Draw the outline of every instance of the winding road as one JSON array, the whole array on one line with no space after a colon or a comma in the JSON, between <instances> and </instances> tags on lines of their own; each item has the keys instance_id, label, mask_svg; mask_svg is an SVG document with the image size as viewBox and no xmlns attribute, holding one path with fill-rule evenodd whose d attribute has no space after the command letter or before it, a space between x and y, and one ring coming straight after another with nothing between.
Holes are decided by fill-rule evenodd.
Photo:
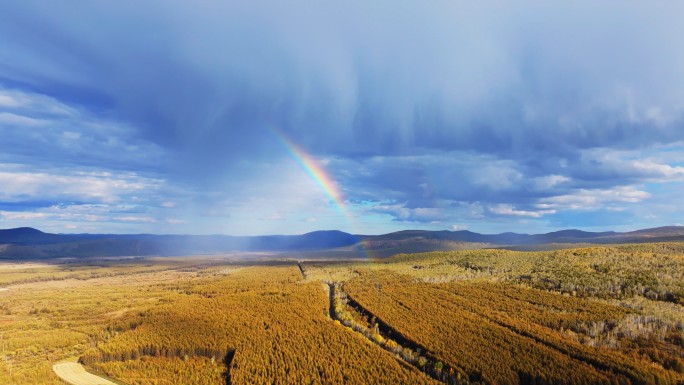
<instances>
[{"instance_id":1,"label":"winding road","mask_svg":"<svg viewBox=\"0 0 684 385\"><path fill-rule=\"evenodd\" d=\"M72 362L67 362L63 363L60 363L53 365L53 370L61 379L70 384L75 385L118 385L118 384L93 374L86 371L84 367L80 364Z\"/></svg>"}]
</instances>

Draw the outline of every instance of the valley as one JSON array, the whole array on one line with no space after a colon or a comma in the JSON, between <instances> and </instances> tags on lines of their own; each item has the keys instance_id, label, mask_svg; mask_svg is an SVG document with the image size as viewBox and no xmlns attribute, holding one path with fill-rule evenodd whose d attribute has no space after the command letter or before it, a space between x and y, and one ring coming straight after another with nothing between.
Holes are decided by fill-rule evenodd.
<instances>
[{"instance_id":1,"label":"valley","mask_svg":"<svg viewBox=\"0 0 684 385\"><path fill-rule=\"evenodd\" d=\"M218 256L166 257L37 263L16 261L2 266L3 290L0 294L0 329L3 360L0 364L0 384L61 384L52 365L67 361L81 363L90 371L122 384L287 384L291 383L452 384L677 384L684 380L684 246L676 242L527 252L500 250L470 250L398 255L387 259L359 261L327 261L290 258L251 262Z\"/></svg>"}]
</instances>

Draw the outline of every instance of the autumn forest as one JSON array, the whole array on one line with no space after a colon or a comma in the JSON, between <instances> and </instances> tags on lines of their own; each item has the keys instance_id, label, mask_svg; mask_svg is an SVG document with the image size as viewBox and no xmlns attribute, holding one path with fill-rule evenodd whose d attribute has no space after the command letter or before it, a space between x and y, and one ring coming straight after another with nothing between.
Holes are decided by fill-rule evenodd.
<instances>
[{"instance_id":1,"label":"autumn forest","mask_svg":"<svg viewBox=\"0 0 684 385\"><path fill-rule=\"evenodd\" d=\"M80 363L88 372L117 384L139 385L182 384L542 384L682 384L684 372L684 246L676 242L531 252L487 250L406 254L373 261L337 261L299 260L295 257L249 263L222 257L146 258L77 262L3 264L0 298L0 330L3 359L0 363L0 384L62 384L51 366L63 362Z\"/></svg>"}]
</instances>

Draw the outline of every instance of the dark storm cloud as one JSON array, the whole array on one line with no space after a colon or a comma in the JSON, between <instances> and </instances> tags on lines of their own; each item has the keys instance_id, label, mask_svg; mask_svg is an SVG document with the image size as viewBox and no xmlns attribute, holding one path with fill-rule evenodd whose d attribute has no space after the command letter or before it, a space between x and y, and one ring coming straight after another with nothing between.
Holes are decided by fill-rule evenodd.
<instances>
[{"instance_id":1,"label":"dark storm cloud","mask_svg":"<svg viewBox=\"0 0 684 385\"><path fill-rule=\"evenodd\" d=\"M213 202L247 199L242 185L275 176L273 169L286 156L271 128L275 126L303 148L326 162L351 203L374 202L376 213L387 213L400 220L427 222L464 215L538 218L583 202L632 202L623 196L647 199L643 185L683 179L681 166L657 156L661 148L684 141L684 47L680 42L684 27L679 18L684 9L679 3L649 5L627 2L552 4L546 2L492 3L440 2L348 2L341 6L316 3L125 2L68 4L59 2L37 5L16 1L0 5L0 84L9 96L25 95L25 102L0 104L1 160L30 164L46 163L138 171L200 193L185 200ZM179 197L157 196L158 203Z\"/></svg>"},{"instance_id":2,"label":"dark storm cloud","mask_svg":"<svg viewBox=\"0 0 684 385\"><path fill-rule=\"evenodd\" d=\"M632 147L681 139L680 91L669 85L673 76L681 76L683 58L676 32L683 32L676 22L677 9L645 9L627 4L618 8L591 5L553 8L533 2L511 10L503 4L478 6L438 3L417 12L411 3L375 5L353 4L343 7L308 4L304 11L280 4L248 5L124 3L113 6L86 4L76 12L57 3L38 6L6 5L2 57L5 76L85 105L100 101L100 108L139 123L144 137L171 148L185 148L196 155L228 149L242 157L244 144L260 144L266 139L257 133L267 124L280 125L314 151L332 154L384 154L416 148L471 149L519 157L523 152L555 152L572 156L576 149L613 145ZM674 121L654 129L659 114Z\"/></svg>"}]
</instances>

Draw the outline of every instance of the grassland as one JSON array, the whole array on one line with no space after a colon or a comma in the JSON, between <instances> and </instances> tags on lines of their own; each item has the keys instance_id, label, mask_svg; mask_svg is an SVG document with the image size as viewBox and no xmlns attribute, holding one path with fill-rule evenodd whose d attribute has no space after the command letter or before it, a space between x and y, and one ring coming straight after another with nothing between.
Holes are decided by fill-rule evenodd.
<instances>
[{"instance_id":1,"label":"grassland","mask_svg":"<svg viewBox=\"0 0 684 385\"><path fill-rule=\"evenodd\" d=\"M684 381L684 244L649 244L533 252L498 250L461 251L403 255L372 262L273 261L250 264L205 257L102 260L83 263L56 261L45 264L0 263L0 281L7 290L0 292L0 384L61 384L51 365L66 359L79 360L92 372L104 374L125 384L287 384L292 383L447 384L676 384Z\"/></svg>"}]
</instances>

